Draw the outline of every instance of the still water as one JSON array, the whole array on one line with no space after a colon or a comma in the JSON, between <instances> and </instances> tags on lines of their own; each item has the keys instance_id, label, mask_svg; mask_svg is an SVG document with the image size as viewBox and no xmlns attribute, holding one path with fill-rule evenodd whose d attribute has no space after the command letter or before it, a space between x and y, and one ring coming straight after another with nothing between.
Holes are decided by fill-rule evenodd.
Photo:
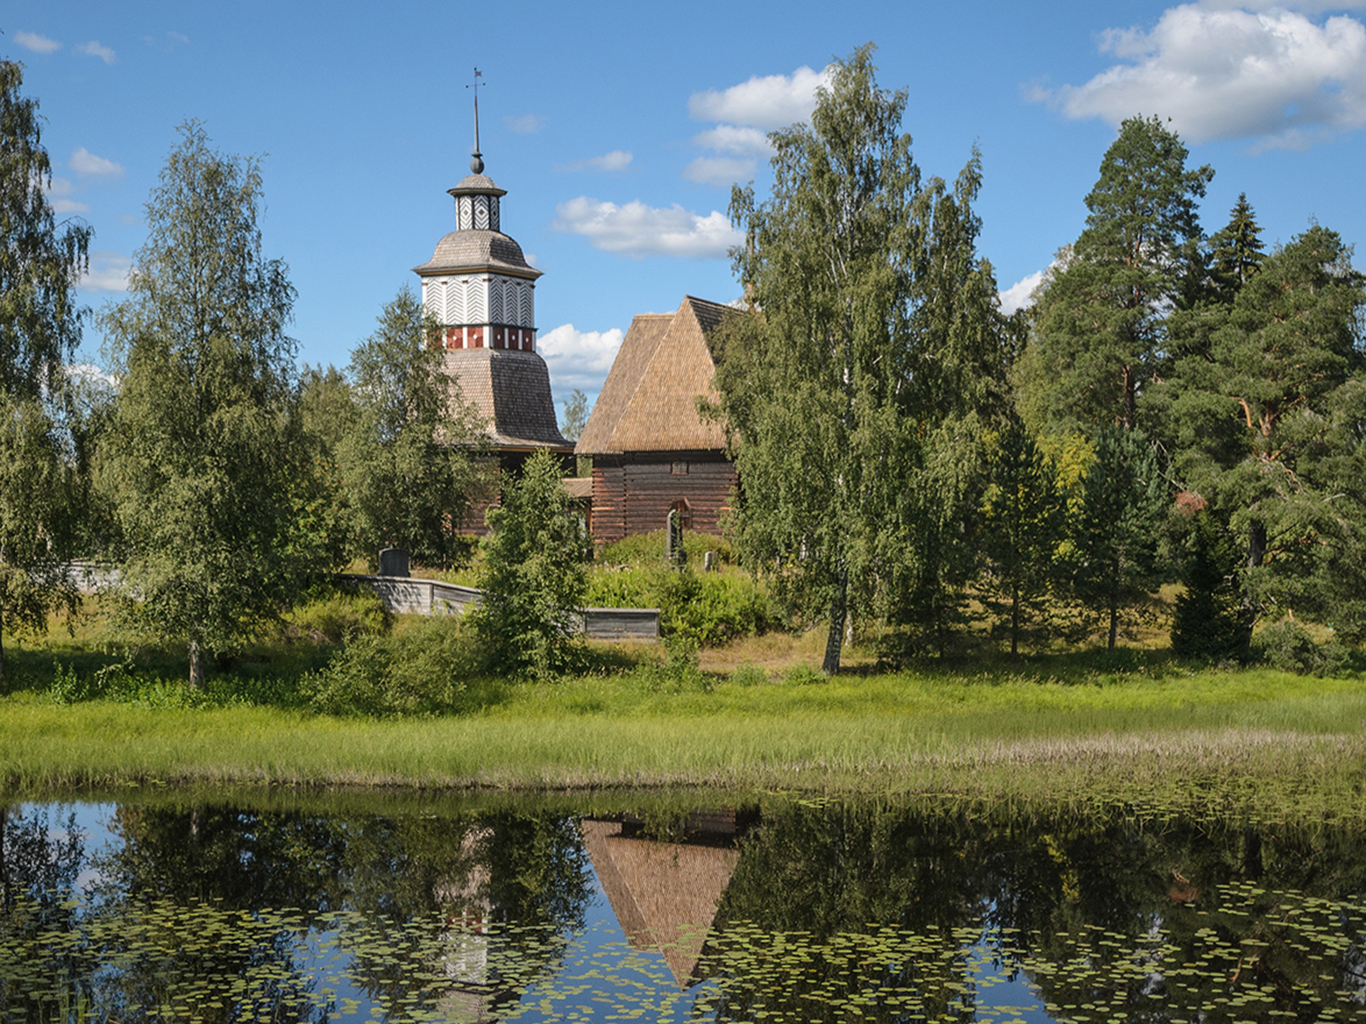
<instances>
[{"instance_id":1,"label":"still water","mask_svg":"<svg viewBox=\"0 0 1366 1024\"><path fill-rule=\"evenodd\" d=\"M616 806L419 801L282 803L167 801L0 805L0 1022L59 1021L793 1021L1322 1021L1366 1019L1366 837L1358 827L1184 818L1122 807L1086 815L1008 812L983 807L762 800L762 804L634 813Z\"/></svg>"}]
</instances>

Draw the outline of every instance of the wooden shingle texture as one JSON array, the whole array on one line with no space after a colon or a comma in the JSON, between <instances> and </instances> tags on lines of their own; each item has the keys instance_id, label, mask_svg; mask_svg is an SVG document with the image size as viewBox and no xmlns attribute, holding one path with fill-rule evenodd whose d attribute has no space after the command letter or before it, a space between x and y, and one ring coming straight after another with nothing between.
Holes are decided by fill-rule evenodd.
<instances>
[{"instance_id":1,"label":"wooden shingle texture","mask_svg":"<svg viewBox=\"0 0 1366 1024\"><path fill-rule=\"evenodd\" d=\"M547 367L543 359L534 352L482 348L448 350L444 353L446 373L459 382L462 397L476 406L488 426L490 440L499 450L548 448L567 453L574 445L560 434L556 420Z\"/></svg>"}]
</instances>

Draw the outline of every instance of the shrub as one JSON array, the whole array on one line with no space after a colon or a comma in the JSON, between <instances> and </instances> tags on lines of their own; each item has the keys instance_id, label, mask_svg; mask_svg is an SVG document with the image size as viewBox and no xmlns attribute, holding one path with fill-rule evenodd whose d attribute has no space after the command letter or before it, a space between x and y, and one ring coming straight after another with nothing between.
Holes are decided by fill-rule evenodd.
<instances>
[{"instance_id":1,"label":"shrub","mask_svg":"<svg viewBox=\"0 0 1366 1024\"><path fill-rule=\"evenodd\" d=\"M559 463L544 449L526 461L520 477L505 484L500 507L489 509L486 519L493 532L486 542L480 584L485 593L480 607L472 614L473 625L495 670L509 675L543 677L567 669L577 654L577 609L582 606L586 580L580 519L571 513L568 496L562 485Z\"/></svg>"},{"instance_id":2,"label":"shrub","mask_svg":"<svg viewBox=\"0 0 1366 1024\"><path fill-rule=\"evenodd\" d=\"M339 644L359 634L382 634L388 632L391 622L390 616L379 596L366 588L352 589L339 587L312 591L307 601L285 613L282 637L285 641L307 640L320 644Z\"/></svg>"},{"instance_id":3,"label":"shrub","mask_svg":"<svg viewBox=\"0 0 1366 1024\"><path fill-rule=\"evenodd\" d=\"M431 617L389 637L370 633L357 633L325 668L306 675L300 689L310 707L324 714L384 717L428 715L461 711L488 701L492 695L487 688L470 688L480 669L480 660L468 626L456 617Z\"/></svg>"},{"instance_id":4,"label":"shrub","mask_svg":"<svg viewBox=\"0 0 1366 1024\"><path fill-rule=\"evenodd\" d=\"M656 607L661 611L661 630L667 636L676 635L688 637L704 647L722 644L736 638L759 634L781 622L772 600L748 575L737 572L696 573L689 569L674 572L661 565L654 567L634 567L617 570L600 569L590 574L584 604L600 607Z\"/></svg>"},{"instance_id":5,"label":"shrub","mask_svg":"<svg viewBox=\"0 0 1366 1024\"><path fill-rule=\"evenodd\" d=\"M1300 674L1327 675L1343 667L1347 659L1347 651L1335 641L1317 645L1308 630L1295 621L1286 620L1270 626L1260 632L1254 646L1261 657L1275 668Z\"/></svg>"},{"instance_id":6,"label":"shrub","mask_svg":"<svg viewBox=\"0 0 1366 1024\"><path fill-rule=\"evenodd\" d=\"M637 677L642 680L649 692L679 693L696 690L710 693L714 688L712 680L699 670L698 645L692 638L676 635L664 639L666 655L664 663L645 666L637 670Z\"/></svg>"},{"instance_id":7,"label":"shrub","mask_svg":"<svg viewBox=\"0 0 1366 1024\"><path fill-rule=\"evenodd\" d=\"M661 529L650 533L630 536L603 546L598 555L598 561L607 565L628 565L636 567L656 568L664 566L667 530ZM687 564L701 569L706 551L713 551L720 565L735 565L736 561L733 546L726 538L686 529L683 536L683 547Z\"/></svg>"}]
</instances>

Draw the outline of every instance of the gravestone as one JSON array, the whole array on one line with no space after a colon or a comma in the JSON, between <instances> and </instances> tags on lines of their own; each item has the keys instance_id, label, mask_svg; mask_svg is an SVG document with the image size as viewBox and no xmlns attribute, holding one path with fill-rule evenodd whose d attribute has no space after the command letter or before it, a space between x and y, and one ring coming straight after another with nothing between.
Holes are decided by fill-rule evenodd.
<instances>
[{"instance_id":1,"label":"gravestone","mask_svg":"<svg viewBox=\"0 0 1366 1024\"><path fill-rule=\"evenodd\" d=\"M681 513L677 509L673 509L668 512L666 523L666 562L670 567L682 569L685 561L685 554L683 546L683 529Z\"/></svg>"},{"instance_id":2,"label":"gravestone","mask_svg":"<svg viewBox=\"0 0 1366 1024\"><path fill-rule=\"evenodd\" d=\"M386 548L379 551L379 576L406 577L410 576L409 553L407 549L399 548Z\"/></svg>"}]
</instances>

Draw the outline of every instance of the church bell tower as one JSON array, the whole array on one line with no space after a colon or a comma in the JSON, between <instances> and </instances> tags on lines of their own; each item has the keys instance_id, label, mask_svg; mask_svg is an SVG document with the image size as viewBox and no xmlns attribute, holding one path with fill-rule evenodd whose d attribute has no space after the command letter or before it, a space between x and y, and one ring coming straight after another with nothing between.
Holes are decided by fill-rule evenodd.
<instances>
[{"instance_id":1,"label":"church bell tower","mask_svg":"<svg viewBox=\"0 0 1366 1024\"><path fill-rule=\"evenodd\" d=\"M421 281L423 309L440 325L439 344L444 348L447 373L458 382L464 399L474 403L487 418L490 437L506 468L512 468L530 452L545 447L567 457L574 446L559 433L546 363L536 351L535 286L542 273L528 264L517 242L501 231L501 200L507 193L488 178L479 148L477 92L479 73L476 69L475 140L469 174L449 191L455 202L455 229L440 239L429 261L413 269Z\"/></svg>"}]
</instances>

